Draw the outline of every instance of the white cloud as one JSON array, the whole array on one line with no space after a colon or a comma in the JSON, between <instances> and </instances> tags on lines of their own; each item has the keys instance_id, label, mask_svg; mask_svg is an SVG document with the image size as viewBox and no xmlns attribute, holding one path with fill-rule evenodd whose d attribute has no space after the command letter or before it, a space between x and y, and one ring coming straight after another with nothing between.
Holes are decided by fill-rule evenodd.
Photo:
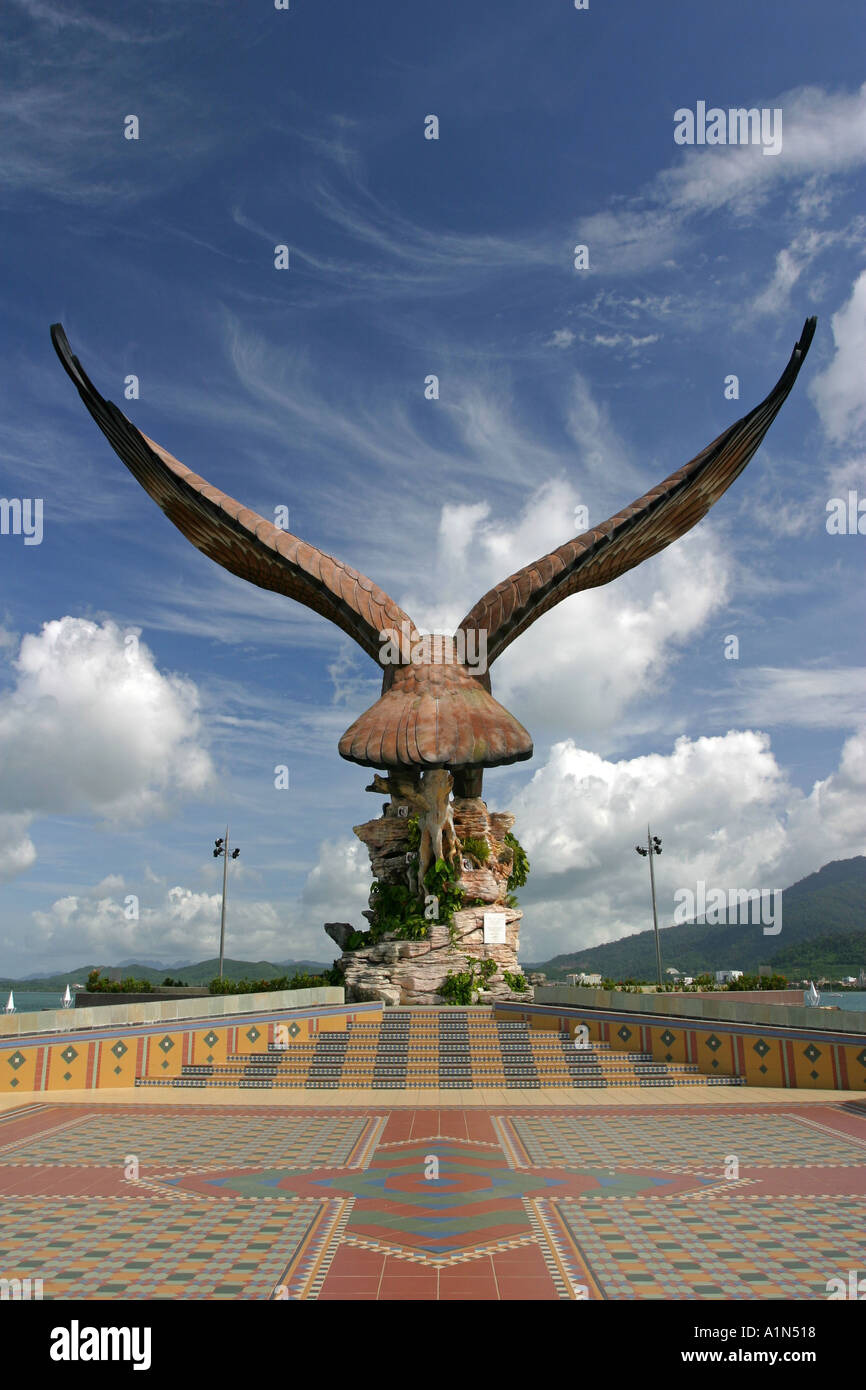
<instances>
[{"instance_id":1,"label":"white cloud","mask_svg":"<svg viewBox=\"0 0 866 1390\"><path fill-rule=\"evenodd\" d=\"M831 495L836 498L845 498L849 490L859 491L861 497L866 496L866 455L860 455L848 459L835 465L830 471L829 484L829 490Z\"/></svg>"},{"instance_id":2,"label":"white cloud","mask_svg":"<svg viewBox=\"0 0 866 1390\"><path fill-rule=\"evenodd\" d=\"M573 595L543 617L509 647L494 668L494 694L526 725L540 743L545 734L573 728L584 734L616 728L628 709L663 687L673 658L726 602L731 561L708 526L696 537L685 537L654 560L612 584Z\"/></svg>"},{"instance_id":3,"label":"white cloud","mask_svg":"<svg viewBox=\"0 0 866 1390\"><path fill-rule=\"evenodd\" d=\"M183 958L208 959L218 952L221 900L220 891L197 890L176 884L167 888L154 874L144 872L148 886L139 894L119 876L113 874L88 891L59 898L46 910L33 911L31 950L47 961L95 959L106 964L139 956L161 959ZM371 882L370 862L366 849L358 840L323 841L297 903L287 905L244 897L240 886L242 875L233 868L234 884L227 910L226 953L234 958L278 961L290 958L333 959L337 949L323 931L325 921L349 921L362 929L367 925L361 914L367 906ZM137 917L129 917L128 895L139 896ZM0 940L7 952L20 950L20 940Z\"/></svg>"},{"instance_id":4,"label":"white cloud","mask_svg":"<svg viewBox=\"0 0 866 1390\"><path fill-rule=\"evenodd\" d=\"M590 245L596 268L609 273L624 273L673 262L687 241L691 219L726 209L740 222L753 221L773 194L786 183L805 183L813 205L817 195L815 182L860 166L866 159L866 83L856 93L828 92L816 86L799 88L773 98L730 99L729 106L762 106L783 109L783 149L777 157L765 158L760 146L689 149L659 174L620 211L605 211L584 217L578 223L577 238ZM674 124L671 110L671 149Z\"/></svg>"},{"instance_id":5,"label":"white cloud","mask_svg":"<svg viewBox=\"0 0 866 1390\"><path fill-rule=\"evenodd\" d=\"M86 894L67 896L54 902L47 911L33 911L33 947L48 961L78 955L83 960L93 958L110 966L114 961L142 955L153 958L189 957L206 959L218 954L221 899L220 893L198 892L176 885L167 890L160 901L149 904L142 898L137 919L128 915L125 900L108 893L101 895L104 884ZM285 956L286 928L279 910L269 902L232 901L227 921L226 951L229 956L256 959L267 958L276 949Z\"/></svg>"},{"instance_id":6,"label":"white cloud","mask_svg":"<svg viewBox=\"0 0 866 1390\"><path fill-rule=\"evenodd\" d=\"M626 346L630 349L635 349L653 344L659 340L660 334L650 334L639 336L633 334L616 332L607 334L597 333L593 336L592 341L594 345L613 348Z\"/></svg>"},{"instance_id":7,"label":"white cloud","mask_svg":"<svg viewBox=\"0 0 866 1390\"><path fill-rule=\"evenodd\" d=\"M301 894L301 902L310 921L310 930L321 932L324 921L347 920L363 926L362 911L367 908L372 877L368 850L359 840L325 841L320 848L318 860L308 876ZM327 913L338 913L328 917Z\"/></svg>"},{"instance_id":8,"label":"white cloud","mask_svg":"<svg viewBox=\"0 0 866 1390\"><path fill-rule=\"evenodd\" d=\"M570 330L566 328L562 328L554 331L550 339L546 341L545 346L549 346L559 348L569 348L575 339L575 334Z\"/></svg>"},{"instance_id":9,"label":"white cloud","mask_svg":"<svg viewBox=\"0 0 866 1390\"><path fill-rule=\"evenodd\" d=\"M150 652L133 629L125 633L110 620L102 624L66 616L45 624L40 633L25 636L12 666L14 685L0 696L0 801L6 814L21 819L50 814L97 814L109 819L137 822L161 813L176 798L203 794L211 782L214 768L202 742L196 686L185 678L159 673ZM7 873L11 863L22 863L21 836L17 838L18 849L4 855Z\"/></svg>"},{"instance_id":10,"label":"white cloud","mask_svg":"<svg viewBox=\"0 0 866 1390\"><path fill-rule=\"evenodd\" d=\"M493 668L493 694L522 721L539 742L566 729L599 730L614 727L628 706L660 685L676 648L694 636L727 598L731 561L710 525L703 524L698 535L688 535L653 560L612 584L573 595L541 618L508 648ZM580 493L562 478L539 488L509 525L491 515L486 503L443 511L434 601L419 592L400 598L422 630L452 629L487 590L583 529L574 523ZM604 420L587 423L586 449L605 438ZM588 470L603 470L606 449L586 459ZM606 519L600 510L589 514L590 527Z\"/></svg>"},{"instance_id":11,"label":"white cloud","mask_svg":"<svg viewBox=\"0 0 866 1390\"><path fill-rule=\"evenodd\" d=\"M771 281L753 302L753 312L758 315L769 315L778 314L788 307L791 290L812 263L817 255L838 239L838 234L812 229L805 229L798 233L789 246L782 248L777 254L774 271Z\"/></svg>"},{"instance_id":12,"label":"white cloud","mask_svg":"<svg viewBox=\"0 0 866 1390\"><path fill-rule=\"evenodd\" d=\"M525 959L538 959L641 931L651 926L645 864L633 851L649 824L663 838L663 854L656 864L660 925L672 920L675 891L700 881L723 888L783 888L832 860L861 854L866 833L866 735L858 732L845 743L839 768L805 795L791 786L772 753L769 736L753 730L733 730L721 737L677 740L672 751L610 762L567 741L554 746L547 762L510 806L517 816L515 831L528 852L532 866L521 950Z\"/></svg>"},{"instance_id":13,"label":"white cloud","mask_svg":"<svg viewBox=\"0 0 866 1390\"><path fill-rule=\"evenodd\" d=\"M831 319L836 353L828 368L814 379L810 390L819 412L825 432L833 443L840 443L853 439L866 427L866 391L864 387L864 364L866 360L866 269L855 282L849 300Z\"/></svg>"},{"instance_id":14,"label":"white cloud","mask_svg":"<svg viewBox=\"0 0 866 1390\"><path fill-rule=\"evenodd\" d=\"M0 879L0 883L10 881L31 867L37 858L35 846L29 836L28 831L32 818L27 815L16 815L0 814Z\"/></svg>"}]
</instances>

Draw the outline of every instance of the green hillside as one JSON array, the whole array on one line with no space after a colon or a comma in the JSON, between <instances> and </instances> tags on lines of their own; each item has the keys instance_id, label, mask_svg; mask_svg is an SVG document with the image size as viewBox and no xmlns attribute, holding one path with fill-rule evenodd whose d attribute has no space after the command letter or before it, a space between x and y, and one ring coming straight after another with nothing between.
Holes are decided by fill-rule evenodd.
<instances>
[{"instance_id":1,"label":"green hillside","mask_svg":"<svg viewBox=\"0 0 866 1390\"><path fill-rule=\"evenodd\" d=\"M836 979L858 974L866 965L866 930L856 930L846 933L822 935L805 942L792 945L778 952L773 959L773 963L781 973L792 979L825 977Z\"/></svg>"},{"instance_id":2,"label":"green hillside","mask_svg":"<svg viewBox=\"0 0 866 1390\"><path fill-rule=\"evenodd\" d=\"M219 974L219 958L215 957L208 960L180 968L168 969L135 964L123 965L121 974L158 985L168 976L190 986L206 986ZM297 971L317 974L331 967L320 962L306 961L291 961L278 964L267 961L254 962L227 958L224 962L224 978L231 980L253 980L279 978ZM104 964L83 965L72 970L36 979L23 979L0 978L0 989L57 990L63 991L67 984L78 983L84 985L90 972L95 968L105 972L115 968Z\"/></svg>"},{"instance_id":3,"label":"green hillside","mask_svg":"<svg viewBox=\"0 0 866 1390\"><path fill-rule=\"evenodd\" d=\"M866 965L866 911L866 855L843 861L835 861L784 890L782 897L782 932L777 936L764 936L761 925L722 922L717 925L695 922L660 928L662 965L689 975L729 968L755 972L760 964L774 965L791 979L801 976L855 974ZM601 945L571 952L523 968L544 971L550 980L564 979L568 973L596 972L607 978L656 979L655 936L651 930Z\"/></svg>"}]
</instances>

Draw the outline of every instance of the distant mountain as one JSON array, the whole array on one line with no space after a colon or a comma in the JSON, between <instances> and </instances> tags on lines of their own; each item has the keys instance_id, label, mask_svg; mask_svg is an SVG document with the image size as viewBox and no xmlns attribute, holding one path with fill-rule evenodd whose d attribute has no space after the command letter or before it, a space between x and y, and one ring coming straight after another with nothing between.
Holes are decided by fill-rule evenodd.
<instances>
[{"instance_id":1,"label":"distant mountain","mask_svg":"<svg viewBox=\"0 0 866 1390\"><path fill-rule=\"evenodd\" d=\"M662 965L690 975L730 968L755 972L760 964L773 965L790 978L816 975L856 974L866 966L866 855L831 863L787 888L782 895L782 930L778 936L763 935L762 925L723 920L717 926L697 921L660 928ZM550 980L564 980L569 973L598 972L608 979L656 979L655 935L649 930L608 943L559 955L546 962L525 965L523 969L544 971Z\"/></svg>"},{"instance_id":2,"label":"distant mountain","mask_svg":"<svg viewBox=\"0 0 866 1390\"><path fill-rule=\"evenodd\" d=\"M89 973L94 969L105 971L122 969L124 973L155 985L160 984L169 975L185 984L199 986L208 984L219 974L219 958L214 958L184 967L155 966L127 960L114 967L104 963L83 965L72 970L49 975L30 976L19 978L0 978L0 989L24 987L49 991L65 989L66 984L85 984ZM277 978L295 973L320 974L331 968L329 963L310 961L288 961L277 964L266 961L253 962L226 958L224 962L224 977L230 980Z\"/></svg>"},{"instance_id":3,"label":"distant mountain","mask_svg":"<svg viewBox=\"0 0 866 1390\"><path fill-rule=\"evenodd\" d=\"M175 971L194 964L190 959L169 962L157 960L146 956L139 956L135 958L128 958L117 962L115 966L109 968L124 968L132 965L149 967L158 970Z\"/></svg>"}]
</instances>

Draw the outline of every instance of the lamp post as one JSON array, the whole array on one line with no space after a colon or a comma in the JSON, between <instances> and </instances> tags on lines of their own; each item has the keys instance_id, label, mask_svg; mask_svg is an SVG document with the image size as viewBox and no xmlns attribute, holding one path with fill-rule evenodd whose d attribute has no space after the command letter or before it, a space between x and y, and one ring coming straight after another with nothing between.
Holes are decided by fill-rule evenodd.
<instances>
[{"instance_id":1,"label":"lamp post","mask_svg":"<svg viewBox=\"0 0 866 1390\"><path fill-rule=\"evenodd\" d=\"M224 838L216 839L213 854L216 859L222 856L224 860L223 873L219 962L219 979L223 979L224 961L225 919L227 882L227 866L229 857L235 859L239 856L240 850L238 846L229 855L229 827L227 826Z\"/></svg>"},{"instance_id":2,"label":"lamp post","mask_svg":"<svg viewBox=\"0 0 866 1390\"><path fill-rule=\"evenodd\" d=\"M659 930L658 926L653 861L654 856L661 854L661 838L652 835L648 824L647 841L646 849L639 845L635 847L638 854L649 859L654 926L657 963L657 972L658 986L662 987L662 971Z\"/></svg>"}]
</instances>

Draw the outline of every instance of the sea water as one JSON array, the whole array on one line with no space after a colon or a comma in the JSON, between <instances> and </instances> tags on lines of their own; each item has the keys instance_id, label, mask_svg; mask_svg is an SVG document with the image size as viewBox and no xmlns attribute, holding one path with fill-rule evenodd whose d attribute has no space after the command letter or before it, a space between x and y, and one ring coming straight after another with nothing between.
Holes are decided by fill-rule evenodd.
<instances>
[{"instance_id":1,"label":"sea water","mask_svg":"<svg viewBox=\"0 0 866 1390\"><path fill-rule=\"evenodd\" d=\"M61 1009L63 1000L63 990L48 991L21 989L13 986L13 998L16 1012L20 1013L48 1009ZM4 1011L8 993L8 989L0 998L0 1012Z\"/></svg>"},{"instance_id":2,"label":"sea water","mask_svg":"<svg viewBox=\"0 0 866 1390\"><path fill-rule=\"evenodd\" d=\"M866 991L848 991L837 993L819 990L819 1004L824 1005L834 1005L844 1010L859 1011L866 1011ZM804 1002L809 1004L808 990L804 994Z\"/></svg>"}]
</instances>

